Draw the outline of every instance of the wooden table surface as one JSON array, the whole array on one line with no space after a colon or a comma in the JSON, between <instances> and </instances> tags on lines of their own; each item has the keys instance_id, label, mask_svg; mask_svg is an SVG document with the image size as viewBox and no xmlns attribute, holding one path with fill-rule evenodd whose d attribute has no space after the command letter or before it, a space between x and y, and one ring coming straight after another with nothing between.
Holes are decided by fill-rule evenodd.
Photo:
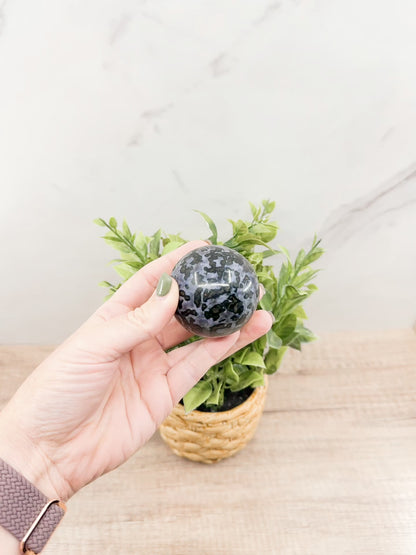
<instances>
[{"instance_id":1,"label":"wooden table surface","mask_svg":"<svg viewBox=\"0 0 416 555\"><path fill-rule=\"evenodd\" d=\"M122 467L91 484L69 501L67 515L46 549L45 555L123 554L176 555L246 554L261 555L378 555L416 555L416 335L409 329L388 332L325 334L318 341L305 347L302 353L289 352L278 375L271 377L265 411L254 440L241 453L216 465L206 466L175 457L157 435ZM53 348L44 346L2 346L0 350L0 408L22 380Z\"/></svg>"}]
</instances>

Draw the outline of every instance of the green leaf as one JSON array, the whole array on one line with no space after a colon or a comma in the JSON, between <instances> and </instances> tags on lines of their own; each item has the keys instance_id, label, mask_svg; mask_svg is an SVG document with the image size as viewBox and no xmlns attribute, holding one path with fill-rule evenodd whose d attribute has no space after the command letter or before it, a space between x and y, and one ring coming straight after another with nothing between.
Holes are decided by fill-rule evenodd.
<instances>
[{"instance_id":1,"label":"green leaf","mask_svg":"<svg viewBox=\"0 0 416 555\"><path fill-rule=\"evenodd\" d=\"M218 236L217 228L215 224L211 218L206 214L204 212L197 210L193 210L196 212L200 214L208 224L210 230L212 234L209 238L212 244L217 244L217 234Z\"/></svg>"},{"instance_id":2,"label":"green leaf","mask_svg":"<svg viewBox=\"0 0 416 555\"><path fill-rule=\"evenodd\" d=\"M299 273L293 281L293 283L296 287L300 287L315 277L319 271L320 270L308 270L300 273Z\"/></svg>"},{"instance_id":3,"label":"green leaf","mask_svg":"<svg viewBox=\"0 0 416 555\"><path fill-rule=\"evenodd\" d=\"M161 235L161 231L160 229L154 233L151 240L149 244L149 257L153 260L159 257L160 245Z\"/></svg>"},{"instance_id":4,"label":"green leaf","mask_svg":"<svg viewBox=\"0 0 416 555\"><path fill-rule=\"evenodd\" d=\"M315 340L316 338L315 334L309 329L302 324L297 326L296 330L297 334L297 336L302 343L305 342L310 342Z\"/></svg>"},{"instance_id":5,"label":"green leaf","mask_svg":"<svg viewBox=\"0 0 416 555\"><path fill-rule=\"evenodd\" d=\"M288 299L291 299L298 298L301 294L299 290L297 290L297 288L292 285L288 285L285 287L284 294Z\"/></svg>"},{"instance_id":6,"label":"green leaf","mask_svg":"<svg viewBox=\"0 0 416 555\"><path fill-rule=\"evenodd\" d=\"M234 237L241 235L247 234L249 232L248 227L248 225L243 221L242 220L234 221L230 219L231 220L227 220L232 224L233 232Z\"/></svg>"},{"instance_id":7,"label":"green leaf","mask_svg":"<svg viewBox=\"0 0 416 555\"><path fill-rule=\"evenodd\" d=\"M136 251L129 251L131 252L121 254L122 260L120 261L131 262L137 263L140 260Z\"/></svg>"},{"instance_id":8,"label":"green leaf","mask_svg":"<svg viewBox=\"0 0 416 555\"><path fill-rule=\"evenodd\" d=\"M287 283L288 277L288 269L287 264L282 264L280 270L278 279L277 296L280 300L283 296L283 291Z\"/></svg>"},{"instance_id":9,"label":"green leaf","mask_svg":"<svg viewBox=\"0 0 416 555\"><path fill-rule=\"evenodd\" d=\"M267 339L269 346L275 349L279 349L282 345L282 341L280 337L277 335L273 329L270 329L267 333Z\"/></svg>"},{"instance_id":10,"label":"green leaf","mask_svg":"<svg viewBox=\"0 0 416 555\"><path fill-rule=\"evenodd\" d=\"M236 371L239 376L244 372L248 370L247 366L241 365L243 364L233 363L233 367L235 371Z\"/></svg>"},{"instance_id":11,"label":"green leaf","mask_svg":"<svg viewBox=\"0 0 416 555\"><path fill-rule=\"evenodd\" d=\"M266 250L261 252L263 259L266 258L273 256L279 253L277 250L269 249Z\"/></svg>"},{"instance_id":12,"label":"green leaf","mask_svg":"<svg viewBox=\"0 0 416 555\"><path fill-rule=\"evenodd\" d=\"M170 234L163 240L167 242L172 241L178 242L182 244L184 244L187 242L186 240L182 238L180 234Z\"/></svg>"},{"instance_id":13,"label":"green leaf","mask_svg":"<svg viewBox=\"0 0 416 555\"><path fill-rule=\"evenodd\" d=\"M267 334L265 334L252 343L251 345L262 357L267 344Z\"/></svg>"},{"instance_id":14,"label":"green leaf","mask_svg":"<svg viewBox=\"0 0 416 555\"><path fill-rule=\"evenodd\" d=\"M212 392L212 384L205 380L200 380L183 398L185 413L188 413L194 410L198 407L208 399Z\"/></svg>"},{"instance_id":15,"label":"green leaf","mask_svg":"<svg viewBox=\"0 0 416 555\"><path fill-rule=\"evenodd\" d=\"M240 235L236 236L225 242L224 245L237 250L241 250L243 248L253 247L256 245L260 245L265 247L269 247L269 245L253 234L247 233L248 234ZM277 250L275 254L278 254Z\"/></svg>"},{"instance_id":16,"label":"green leaf","mask_svg":"<svg viewBox=\"0 0 416 555\"><path fill-rule=\"evenodd\" d=\"M304 259L303 263L305 266L310 264L312 263L321 257L325 250L321 249L314 249L314 250L307 254Z\"/></svg>"},{"instance_id":17,"label":"green leaf","mask_svg":"<svg viewBox=\"0 0 416 555\"><path fill-rule=\"evenodd\" d=\"M293 311L293 312L297 317L298 319L302 320L307 319L307 316L302 306L300 305L298 305Z\"/></svg>"},{"instance_id":18,"label":"green leaf","mask_svg":"<svg viewBox=\"0 0 416 555\"><path fill-rule=\"evenodd\" d=\"M262 356L258 353L254 351L250 351L248 352L247 352L242 360L242 364L249 366L253 366L265 368L265 364Z\"/></svg>"},{"instance_id":19,"label":"green leaf","mask_svg":"<svg viewBox=\"0 0 416 555\"><path fill-rule=\"evenodd\" d=\"M128 225L125 219L124 218L122 225L123 232L125 236L129 239L131 239L132 235L132 234Z\"/></svg>"},{"instance_id":20,"label":"green leaf","mask_svg":"<svg viewBox=\"0 0 416 555\"><path fill-rule=\"evenodd\" d=\"M262 241L267 242L273 240L276 235L278 228L277 224L273 222L266 223L260 223L250 226L250 232L258 236Z\"/></svg>"},{"instance_id":21,"label":"green leaf","mask_svg":"<svg viewBox=\"0 0 416 555\"><path fill-rule=\"evenodd\" d=\"M147 242L145 237L143 233L139 232L136 236L134 240L134 246L142 255L145 259L147 256Z\"/></svg>"},{"instance_id":22,"label":"green leaf","mask_svg":"<svg viewBox=\"0 0 416 555\"><path fill-rule=\"evenodd\" d=\"M273 306L273 298L269 291L266 291L264 295L260 301L260 307L265 310L270 311L272 310Z\"/></svg>"},{"instance_id":23,"label":"green leaf","mask_svg":"<svg viewBox=\"0 0 416 555\"><path fill-rule=\"evenodd\" d=\"M136 272L143 267L143 263L140 261L133 262L129 261L125 261L125 264L134 270L134 274Z\"/></svg>"},{"instance_id":24,"label":"green leaf","mask_svg":"<svg viewBox=\"0 0 416 555\"><path fill-rule=\"evenodd\" d=\"M98 283L98 286L105 287L113 287L113 285L107 281L102 281Z\"/></svg>"},{"instance_id":25,"label":"green leaf","mask_svg":"<svg viewBox=\"0 0 416 555\"><path fill-rule=\"evenodd\" d=\"M266 367L265 374L272 374L276 372L280 365L287 348L288 347L284 346L278 349L270 349L265 358Z\"/></svg>"},{"instance_id":26,"label":"green leaf","mask_svg":"<svg viewBox=\"0 0 416 555\"><path fill-rule=\"evenodd\" d=\"M109 238L114 240L118 242L123 242L114 232L113 230L108 230L110 231L107 231L103 238Z\"/></svg>"},{"instance_id":27,"label":"green leaf","mask_svg":"<svg viewBox=\"0 0 416 555\"><path fill-rule=\"evenodd\" d=\"M135 272L135 270L131 268L128 264L124 263L123 263L114 267L114 268L119 275L126 280L130 278Z\"/></svg>"},{"instance_id":28,"label":"green leaf","mask_svg":"<svg viewBox=\"0 0 416 555\"><path fill-rule=\"evenodd\" d=\"M262 201L263 209L263 217L266 215L270 214L274 211L275 207L275 202L273 201L268 200L264 200Z\"/></svg>"},{"instance_id":29,"label":"green leaf","mask_svg":"<svg viewBox=\"0 0 416 555\"><path fill-rule=\"evenodd\" d=\"M164 255L170 252L171 252L184 244L183 242L175 241L171 241L167 243L166 244L162 251L162 255Z\"/></svg>"},{"instance_id":30,"label":"green leaf","mask_svg":"<svg viewBox=\"0 0 416 555\"><path fill-rule=\"evenodd\" d=\"M262 373L255 371L248 370L242 374L241 374L239 383L235 385L230 387L230 391L239 391L247 387L251 387L255 388L264 385L264 377Z\"/></svg>"},{"instance_id":31,"label":"green leaf","mask_svg":"<svg viewBox=\"0 0 416 555\"><path fill-rule=\"evenodd\" d=\"M94 219L93 222L98 225L102 227L107 227L107 225L105 221L101 218L96 218L98 219Z\"/></svg>"},{"instance_id":32,"label":"green leaf","mask_svg":"<svg viewBox=\"0 0 416 555\"><path fill-rule=\"evenodd\" d=\"M316 234L313 241L312 246L308 252L305 256L303 263L304 267L310 264L319 258L324 253L324 249L318 247L321 242L321 239L317 240Z\"/></svg>"},{"instance_id":33,"label":"green leaf","mask_svg":"<svg viewBox=\"0 0 416 555\"><path fill-rule=\"evenodd\" d=\"M307 299L310 293L300 295L295 298L292 299L285 302L284 307L281 312L281 316L288 315L286 314L292 313L296 306L300 304Z\"/></svg>"},{"instance_id":34,"label":"green leaf","mask_svg":"<svg viewBox=\"0 0 416 555\"><path fill-rule=\"evenodd\" d=\"M128 248L119 238L115 237L104 237L105 242L120 252L121 252L125 253L130 252L129 246Z\"/></svg>"},{"instance_id":35,"label":"green leaf","mask_svg":"<svg viewBox=\"0 0 416 555\"><path fill-rule=\"evenodd\" d=\"M279 250L281 250L284 254L288 260L290 260L290 256L289 252L286 248L281 245L278 245Z\"/></svg>"},{"instance_id":36,"label":"green leaf","mask_svg":"<svg viewBox=\"0 0 416 555\"><path fill-rule=\"evenodd\" d=\"M233 362L229 358L225 363L223 369L224 367L224 376L228 384L237 384L239 381L239 375L234 368Z\"/></svg>"},{"instance_id":37,"label":"green leaf","mask_svg":"<svg viewBox=\"0 0 416 555\"><path fill-rule=\"evenodd\" d=\"M273 284L274 282L274 274L267 271L263 268L257 272L257 276L259 281L264 284L269 283Z\"/></svg>"},{"instance_id":38,"label":"green leaf","mask_svg":"<svg viewBox=\"0 0 416 555\"><path fill-rule=\"evenodd\" d=\"M117 222L116 218L112 217L111 217L109 221L109 224L112 229L117 229Z\"/></svg>"},{"instance_id":39,"label":"green leaf","mask_svg":"<svg viewBox=\"0 0 416 555\"><path fill-rule=\"evenodd\" d=\"M214 386L213 390L211 394L205 402L206 405L218 405L222 387L223 387L223 382L219 382L214 385Z\"/></svg>"},{"instance_id":40,"label":"green leaf","mask_svg":"<svg viewBox=\"0 0 416 555\"><path fill-rule=\"evenodd\" d=\"M261 265L263 261L262 253L250 253L247 257L247 258L254 268L255 268Z\"/></svg>"},{"instance_id":41,"label":"green leaf","mask_svg":"<svg viewBox=\"0 0 416 555\"><path fill-rule=\"evenodd\" d=\"M283 297L278 307L279 312L281 317L288 314L293 311L296 306L302 302L308 297L308 293L302 293L295 287L291 285L286 285L284 289Z\"/></svg>"},{"instance_id":42,"label":"green leaf","mask_svg":"<svg viewBox=\"0 0 416 555\"><path fill-rule=\"evenodd\" d=\"M301 338L297 335L287 344L292 348L300 351L301 349Z\"/></svg>"},{"instance_id":43,"label":"green leaf","mask_svg":"<svg viewBox=\"0 0 416 555\"><path fill-rule=\"evenodd\" d=\"M284 344L287 340L293 333L296 327L297 320L296 316L292 313L287 315L281 322L277 322L273 327L275 332L281 339Z\"/></svg>"},{"instance_id":44,"label":"green leaf","mask_svg":"<svg viewBox=\"0 0 416 555\"><path fill-rule=\"evenodd\" d=\"M311 293L319 289L318 288L315 284L309 284L307 287L308 291Z\"/></svg>"},{"instance_id":45,"label":"green leaf","mask_svg":"<svg viewBox=\"0 0 416 555\"><path fill-rule=\"evenodd\" d=\"M145 259L136 249L132 252L122 253L120 254L121 258L117 260L116 258L113 262L124 262L132 268L136 270L142 268L145 262Z\"/></svg>"},{"instance_id":46,"label":"green leaf","mask_svg":"<svg viewBox=\"0 0 416 555\"><path fill-rule=\"evenodd\" d=\"M235 362L241 364L244 358L249 351L250 349L250 347L246 347L235 353L234 358Z\"/></svg>"},{"instance_id":47,"label":"green leaf","mask_svg":"<svg viewBox=\"0 0 416 555\"><path fill-rule=\"evenodd\" d=\"M259 219L261 212L261 205L260 207L256 207L253 203L249 202L253 219L253 220L257 221Z\"/></svg>"},{"instance_id":48,"label":"green leaf","mask_svg":"<svg viewBox=\"0 0 416 555\"><path fill-rule=\"evenodd\" d=\"M304 249L301 249L298 253L298 255L297 255L294 267L296 271L302 267L304 258L305 257L305 253Z\"/></svg>"}]
</instances>

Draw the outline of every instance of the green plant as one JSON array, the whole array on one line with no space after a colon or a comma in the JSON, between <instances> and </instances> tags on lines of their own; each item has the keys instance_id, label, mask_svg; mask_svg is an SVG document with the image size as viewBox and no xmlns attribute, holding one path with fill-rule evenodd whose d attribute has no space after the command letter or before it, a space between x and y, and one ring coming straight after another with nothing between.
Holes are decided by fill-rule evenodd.
<instances>
[{"instance_id":1,"label":"green plant","mask_svg":"<svg viewBox=\"0 0 416 555\"><path fill-rule=\"evenodd\" d=\"M314 340L315 336L304 324L306 317L302 304L317 288L312 282L318 271L310 267L324 252L315 236L308 251L301 249L293 263L287 250L281 246L276 249L270 245L279 230L276 222L269 220L276 204L265 199L259 207L251 203L251 221L231 220L233 234L223 243L219 242L216 225L205 213L199 212L208 224L211 232L209 239L213 244L222 244L238 251L250 261L266 291L260 302L260 307L273 313L275 321L270 331L265 335L210 369L205 375L183 398L186 413L202 405L215 411L224 403L224 396L227 390L234 392L250 387L254 388L264 384L264 374L272 374L276 372L288 347L300 350L302 343ZM132 233L125 220L120 229L114 217L107 222L100 218L94 222L108 229L103 239L120 253L120 257L111 261L123 281L115 285L106 281L99 283L109 289L108 298L132 275L146 264L184 244L186 240L179 234L167 234L159 229L151 236L146 236L142 233ZM279 273L275 276L274 267L267 261L274 255L284 256ZM200 339L195 336L186 342Z\"/></svg>"}]
</instances>

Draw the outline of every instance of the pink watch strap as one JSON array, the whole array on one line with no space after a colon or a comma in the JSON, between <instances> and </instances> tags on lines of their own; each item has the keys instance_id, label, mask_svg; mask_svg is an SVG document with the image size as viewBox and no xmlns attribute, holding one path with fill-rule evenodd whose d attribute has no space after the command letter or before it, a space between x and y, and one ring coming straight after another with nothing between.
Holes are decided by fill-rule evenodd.
<instances>
[{"instance_id":1,"label":"pink watch strap","mask_svg":"<svg viewBox=\"0 0 416 555\"><path fill-rule=\"evenodd\" d=\"M0 525L6 529L20 541L23 540L48 503L48 498L30 482L0 458ZM36 554L40 553L65 513L64 505L56 499L56 503L50 504L23 546L23 551Z\"/></svg>"}]
</instances>

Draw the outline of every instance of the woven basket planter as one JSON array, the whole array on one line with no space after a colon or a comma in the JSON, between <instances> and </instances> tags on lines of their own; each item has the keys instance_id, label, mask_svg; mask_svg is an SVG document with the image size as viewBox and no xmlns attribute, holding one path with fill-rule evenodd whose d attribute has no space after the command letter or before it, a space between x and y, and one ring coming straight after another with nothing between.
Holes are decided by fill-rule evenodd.
<instances>
[{"instance_id":1,"label":"woven basket planter","mask_svg":"<svg viewBox=\"0 0 416 555\"><path fill-rule=\"evenodd\" d=\"M231 410L217 413L196 411L185 414L183 405L178 404L159 428L160 434L163 439L177 455L195 461L211 464L233 455L242 449L249 441L253 437L263 411L268 383L267 376L265 375L265 386L256 388L247 400Z\"/></svg>"}]
</instances>

